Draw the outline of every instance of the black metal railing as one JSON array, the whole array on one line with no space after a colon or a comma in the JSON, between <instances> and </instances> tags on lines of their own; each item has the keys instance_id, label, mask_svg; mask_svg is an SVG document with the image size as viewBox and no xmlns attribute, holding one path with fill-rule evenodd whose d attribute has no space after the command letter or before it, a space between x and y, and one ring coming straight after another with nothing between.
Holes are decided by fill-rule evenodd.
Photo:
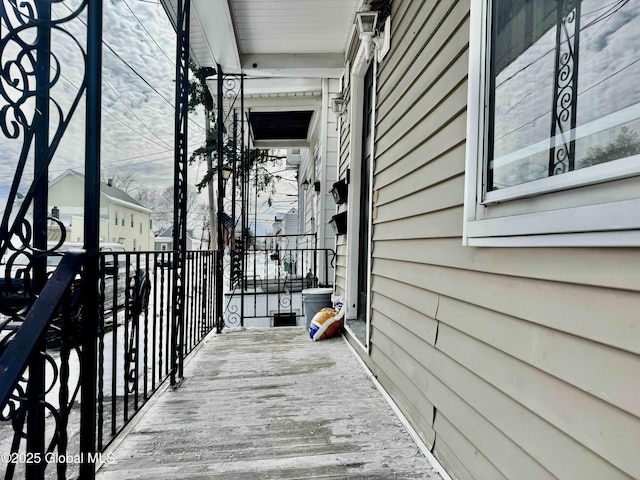
<instances>
[{"instance_id":1,"label":"black metal railing","mask_svg":"<svg viewBox=\"0 0 640 480\"><path fill-rule=\"evenodd\" d=\"M214 326L213 298L215 281L213 275L215 251L186 251L182 278L185 283L184 316L180 324L173 323L175 251L165 252L153 252L101 253L101 266L104 282L100 292L104 302L102 326L98 341L98 416L97 448L101 451L109 442L130 420L146 401L171 374L176 365L181 365L184 359ZM177 348L171 348L174 341Z\"/></svg>"},{"instance_id":2,"label":"black metal railing","mask_svg":"<svg viewBox=\"0 0 640 480\"><path fill-rule=\"evenodd\" d=\"M303 325L300 319L303 315L301 291L311 288L333 286L336 251L330 249L316 248L316 235L291 235L289 236L262 236L252 237L244 254L244 274L241 278L233 272L234 262L228 262L225 272L226 282L229 286L226 292L224 323L225 327L255 326Z\"/></svg>"},{"instance_id":3,"label":"black metal railing","mask_svg":"<svg viewBox=\"0 0 640 480\"><path fill-rule=\"evenodd\" d=\"M93 478L99 453L167 377L175 385L181 376L185 356L212 327L221 312L213 310L213 267L220 257L213 252L186 252L188 86L190 0L177 1L176 97L174 183L175 187L173 252L100 253L100 204L102 47L102 1L0 0L0 53L2 57L0 96L3 104L0 120L4 159L15 172L0 220L0 384L0 473L6 478ZM48 217L48 187L50 166L82 101L86 103L84 111L83 253L64 252L65 227L60 219ZM68 68L81 75L76 84L66 85ZM68 58L84 60L70 65ZM60 241L54 246L47 245L54 238ZM59 235L52 237L51 224ZM62 258L57 265L47 263Z\"/></svg>"},{"instance_id":4,"label":"black metal railing","mask_svg":"<svg viewBox=\"0 0 640 480\"><path fill-rule=\"evenodd\" d=\"M82 258L71 251L63 255L59 264L32 305L28 304L29 295L23 295L25 278L3 284L3 299L12 294L11 310L1 317L0 348L1 397L0 436L0 473L6 478L68 478L78 473L79 460L97 463L100 454L160 386L171 377L172 371L214 327L215 251L186 251L182 274L185 284L184 317L178 325L173 320L175 252L100 252L99 313L96 354L97 372L84 371L81 362L81 324L93 319L84 317L79 301L82 291ZM85 377L93 374L97 388L95 418L81 418L79 393ZM95 454L90 460L80 456L79 437L82 422L95 422L97 429ZM26 309L28 313L21 322L15 313ZM21 297L26 304L20 306Z\"/></svg>"}]
</instances>

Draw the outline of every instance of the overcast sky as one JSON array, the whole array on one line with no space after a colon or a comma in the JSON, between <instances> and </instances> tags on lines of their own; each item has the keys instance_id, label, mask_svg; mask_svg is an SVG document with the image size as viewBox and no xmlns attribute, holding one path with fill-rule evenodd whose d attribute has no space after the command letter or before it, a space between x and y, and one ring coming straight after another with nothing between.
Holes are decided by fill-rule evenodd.
<instances>
[{"instance_id":1,"label":"overcast sky","mask_svg":"<svg viewBox=\"0 0 640 480\"><path fill-rule=\"evenodd\" d=\"M173 180L174 80L175 34L160 4L139 0L106 0L104 4L103 90L102 109L102 170L104 177L119 173L132 173L144 183L155 186L169 186ZM84 68L79 49L62 34L55 34L52 50L62 65L61 72L63 76L55 85L52 95L66 114L78 90ZM84 99L82 99L50 167L50 179L70 167L83 172L84 154ZM13 178L23 138L9 140L3 135L0 139L0 185L6 188ZM191 118L189 145L197 145L203 140L203 119L201 114ZM84 25L78 20L68 27L74 36L84 43ZM64 3L54 7L54 19L70 13ZM201 172L196 169L192 172L192 177ZM32 161L27 168L32 170ZM25 110L34 106L26 105Z\"/></svg>"},{"instance_id":2,"label":"overcast sky","mask_svg":"<svg viewBox=\"0 0 640 480\"><path fill-rule=\"evenodd\" d=\"M161 5L153 0L104 0L103 38L102 161L102 179L118 174L132 174L142 183L161 190L173 184L174 107L175 87L175 33ZM84 68L81 52L64 34L55 34L52 51L62 65L62 76L53 88L52 95L66 115L78 91ZM61 142L50 168L50 180L69 168L84 172L84 97ZM13 178L22 144L22 138L11 140L0 134L0 210L4 205L9 185ZM204 116L202 111L190 116L189 145L191 150L200 146L204 138ZM84 45L83 15L66 27ZM73 5L73 0L54 5L53 19L68 15L71 11L64 5ZM194 185L205 172L204 164L190 168L188 182ZM31 182L32 161L28 161L25 185ZM33 112L34 104L28 104L22 109L28 114ZM3 54L5 63L10 44ZM272 213L270 208L269 213L262 218L268 219Z\"/></svg>"}]
</instances>

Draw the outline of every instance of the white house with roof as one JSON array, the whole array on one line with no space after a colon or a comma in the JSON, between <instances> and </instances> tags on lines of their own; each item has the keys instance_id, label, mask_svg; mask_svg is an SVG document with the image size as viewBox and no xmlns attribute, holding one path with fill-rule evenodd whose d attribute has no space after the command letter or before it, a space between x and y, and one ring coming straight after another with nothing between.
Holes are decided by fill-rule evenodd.
<instances>
[{"instance_id":1,"label":"white house with roof","mask_svg":"<svg viewBox=\"0 0 640 480\"><path fill-rule=\"evenodd\" d=\"M173 251L173 228L169 228L158 234L154 239L154 250L161 251ZM186 244L186 250L201 250L203 245L202 239L195 238L194 233L194 229L188 227L187 231Z\"/></svg>"},{"instance_id":2,"label":"white house with roof","mask_svg":"<svg viewBox=\"0 0 640 480\"><path fill-rule=\"evenodd\" d=\"M137 251L153 249L153 236L151 218L151 210L143 206L124 191L115 187L109 182L100 184L101 193L100 210L100 237L103 242L123 244L127 250ZM82 242L84 238L83 224L84 200L83 190L84 186L84 175L73 170L67 170L57 177L50 181L48 199L50 216L57 216L65 227L67 241Z\"/></svg>"}]
</instances>

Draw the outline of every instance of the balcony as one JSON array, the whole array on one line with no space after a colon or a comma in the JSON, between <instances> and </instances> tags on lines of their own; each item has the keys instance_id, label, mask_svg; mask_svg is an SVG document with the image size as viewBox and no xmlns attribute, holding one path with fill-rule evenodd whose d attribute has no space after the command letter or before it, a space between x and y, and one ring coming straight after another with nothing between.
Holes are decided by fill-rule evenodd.
<instances>
[{"instance_id":1,"label":"balcony","mask_svg":"<svg viewBox=\"0 0 640 480\"><path fill-rule=\"evenodd\" d=\"M174 252L101 253L100 260L101 285L99 330L96 340L96 455L97 478L254 478L350 478L439 478L404 427L346 340L338 338L312 343L305 327L263 328L237 328L233 323L215 324L213 271L215 252L186 252L182 278L185 283L184 322L173 321L175 280ZM84 425L81 391L88 374L83 372L73 296L82 295L80 271L66 276L76 291L67 291L66 307L55 310L46 338L51 339L41 355L31 355L26 370L8 399L1 424L0 450L18 461L1 464L7 478L33 478L39 474L26 461L28 455L45 458L44 478L69 478L79 473L80 441ZM313 285L323 284L331 265L330 252L314 249L281 248L288 239L278 238L276 242L263 242L268 248L252 248L241 261L260 267L248 270L243 282L233 275L224 280L228 310L238 297L248 304L268 306L271 296L289 299L289 303L277 302L278 313L302 317L297 307L303 284L293 287L283 280L303 269L312 273ZM34 434L28 421L30 383L27 378L40 369L43 373L45 404L41 426ZM30 333L32 319L27 318L23 324L3 332L2 349L6 355ZM241 327L274 316L271 308L248 310L247 318L238 319ZM68 252L58 261L54 276L68 269L68 261L80 253ZM29 445L42 440L43 452L31 452ZM225 256L226 271L233 272L231 255ZM258 289L258 270L267 278ZM24 282L14 287L22 292ZM105 291L112 293L105 303ZM19 437L26 431L26 442Z\"/></svg>"},{"instance_id":2,"label":"balcony","mask_svg":"<svg viewBox=\"0 0 640 480\"><path fill-rule=\"evenodd\" d=\"M207 478L211 479L270 478L440 478L399 421L343 339L336 338L320 342L311 342L303 327L255 329L207 337L186 362L184 379L179 389L163 389L150 401L150 406L122 440L106 451L104 463L97 474L97 479L148 478Z\"/></svg>"}]
</instances>

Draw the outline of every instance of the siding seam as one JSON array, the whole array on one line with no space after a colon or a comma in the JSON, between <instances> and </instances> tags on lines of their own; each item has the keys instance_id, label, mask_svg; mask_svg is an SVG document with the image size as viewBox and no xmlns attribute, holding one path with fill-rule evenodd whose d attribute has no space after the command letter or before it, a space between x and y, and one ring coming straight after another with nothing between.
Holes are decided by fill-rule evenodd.
<instances>
[{"instance_id":1,"label":"siding seam","mask_svg":"<svg viewBox=\"0 0 640 480\"><path fill-rule=\"evenodd\" d=\"M389 394L360 355L350 343L343 334L342 337L347 346L376 388L381 394L405 428L414 441L419 450L423 453L429 462L440 475L442 476L443 480L453 480L449 474L444 468L440 462L432 453L418 434L394 400ZM434 437L434 445L435 443L435 435Z\"/></svg>"},{"instance_id":2,"label":"siding seam","mask_svg":"<svg viewBox=\"0 0 640 480\"><path fill-rule=\"evenodd\" d=\"M438 317L440 302L442 295L438 293L437 298L436 309L435 311L434 320L436 320L436 329L434 341L434 347L437 348L437 345L440 327L441 322L438 318ZM435 412L434 414L434 422L435 420Z\"/></svg>"}]
</instances>

